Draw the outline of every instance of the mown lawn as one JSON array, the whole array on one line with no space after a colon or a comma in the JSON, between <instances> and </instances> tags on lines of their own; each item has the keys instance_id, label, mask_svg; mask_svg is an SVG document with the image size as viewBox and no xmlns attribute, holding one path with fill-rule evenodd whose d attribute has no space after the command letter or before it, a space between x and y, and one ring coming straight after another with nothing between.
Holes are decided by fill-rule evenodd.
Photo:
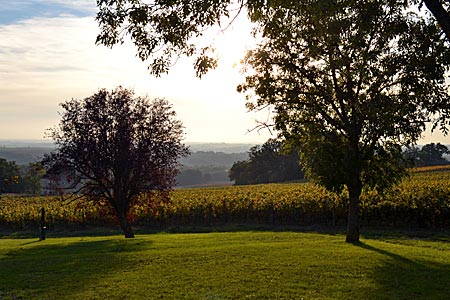
<instances>
[{"instance_id":1,"label":"mown lawn","mask_svg":"<svg viewBox=\"0 0 450 300\"><path fill-rule=\"evenodd\" d=\"M450 299L450 244L446 241L403 238L366 238L358 245L345 244L343 235L293 232L232 232L228 233L175 234L162 233L150 235L138 235L134 240L125 240L122 236L53 238L39 242L34 239L0 238L0 299L206 299L210 300L229 299Z\"/></svg>"}]
</instances>

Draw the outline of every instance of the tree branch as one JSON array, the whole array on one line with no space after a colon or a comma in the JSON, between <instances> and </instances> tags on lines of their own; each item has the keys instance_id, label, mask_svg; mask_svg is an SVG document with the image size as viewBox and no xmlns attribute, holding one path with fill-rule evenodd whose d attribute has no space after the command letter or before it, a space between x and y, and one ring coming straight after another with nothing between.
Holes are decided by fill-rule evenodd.
<instances>
[{"instance_id":1,"label":"tree branch","mask_svg":"<svg viewBox=\"0 0 450 300\"><path fill-rule=\"evenodd\" d=\"M424 0L424 2L427 7L436 19L438 23L441 27L445 34L448 40L450 41L450 15L443 6L440 0Z\"/></svg>"}]
</instances>

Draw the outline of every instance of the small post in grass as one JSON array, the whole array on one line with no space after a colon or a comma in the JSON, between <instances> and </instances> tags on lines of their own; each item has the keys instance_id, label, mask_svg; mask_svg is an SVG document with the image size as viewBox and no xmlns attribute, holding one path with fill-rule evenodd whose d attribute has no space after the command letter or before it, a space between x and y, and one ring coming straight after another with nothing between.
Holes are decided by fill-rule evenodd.
<instances>
[{"instance_id":1,"label":"small post in grass","mask_svg":"<svg viewBox=\"0 0 450 300\"><path fill-rule=\"evenodd\" d=\"M41 220L39 230L39 240L45 240L46 229L45 222L45 209L43 208L41 208Z\"/></svg>"}]
</instances>

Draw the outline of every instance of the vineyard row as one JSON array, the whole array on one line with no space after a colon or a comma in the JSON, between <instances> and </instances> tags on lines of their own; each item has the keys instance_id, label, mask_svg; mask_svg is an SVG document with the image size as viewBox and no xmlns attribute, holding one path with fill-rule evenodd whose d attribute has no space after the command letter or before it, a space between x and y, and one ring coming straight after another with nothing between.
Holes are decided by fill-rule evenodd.
<instances>
[{"instance_id":1,"label":"vineyard row","mask_svg":"<svg viewBox=\"0 0 450 300\"><path fill-rule=\"evenodd\" d=\"M158 197L142 196L144 201L134 207L129 216L134 225L156 228L165 228L173 226L240 224L293 225L311 225L316 224L343 225L346 221L346 213L345 190L343 195L335 195L314 184L308 183L292 183L288 184L275 184L213 188L180 189L172 192L169 201L163 201ZM409 178L405 178L400 184L384 194L380 194L374 191L366 191L361 198L361 225L428 227L450 227L450 171L413 173ZM69 202L62 201L57 197L12 197L2 196L0 200L0 224L22 229L35 227L39 223L41 208L45 208L47 225L51 227L81 227L86 225L103 226L115 223L114 218L105 207L99 207L84 200Z\"/></svg>"}]
</instances>

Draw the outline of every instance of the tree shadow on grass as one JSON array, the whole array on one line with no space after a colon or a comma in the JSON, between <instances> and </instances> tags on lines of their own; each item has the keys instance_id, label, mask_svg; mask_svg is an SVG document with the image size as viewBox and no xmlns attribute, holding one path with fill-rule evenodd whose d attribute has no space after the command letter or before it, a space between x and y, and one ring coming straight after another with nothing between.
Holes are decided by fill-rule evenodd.
<instances>
[{"instance_id":1,"label":"tree shadow on grass","mask_svg":"<svg viewBox=\"0 0 450 300\"><path fill-rule=\"evenodd\" d=\"M54 238L63 237L91 237L108 236L123 235L123 231L121 231L119 227L108 226L91 226L77 227L59 227L47 229L46 236ZM10 228L2 227L0 224L0 239L20 239L39 238L39 228L30 228L23 230L19 230Z\"/></svg>"},{"instance_id":2,"label":"tree shadow on grass","mask_svg":"<svg viewBox=\"0 0 450 300\"><path fill-rule=\"evenodd\" d=\"M337 235L345 233L345 227L318 225L277 225L255 224L236 224L231 224L214 225L194 226L170 226L162 228L150 228L138 227L135 231L139 234L166 233L218 233L241 232L293 232L316 233L322 234Z\"/></svg>"},{"instance_id":3,"label":"tree shadow on grass","mask_svg":"<svg viewBox=\"0 0 450 300\"><path fill-rule=\"evenodd\" d=\"M380 255L384 256L383 264L378 267L375 267L373 275L379 290L375 290L373 295L367 298L375 299L450 299L450 264L440 263L423 259L411 259L386 250L375 247L361 242L354 245ZM384 295L381 298L376 295Z\"/></svg>"},{"instance_id":4,"label":"tree shadow on grass","mask_svg":"<svg viewBox=\"0 0 450 300\"><path fill-rule=\"evenodd\" d=\"M94 289L92 295L100 299L106 298L97 294L102 292L96 285L105 278L119 272L133 270L135 264L131 259L130 252L134 253L149 247L149 241L137 239L133 240L126 240L121 238L90 241L81 241L68 243L54 239L48 244L39 244L24 242L13 250L0 255L0 299L74 299L79 292Z\"/></svg>"},{"instance_id":5,"label":"tree shadow on grass","mask_svg":"<svg viewBox=\"0 0 450 300\"><path fill-rule=\"evenodd\" d=\"M333 235L340 235L345 233L345 227L339 226L313 225L308 226L292 225L276 225L278 226L259 224L224 224L222 225L186 226L170 226L161 228L138 226L134 227L135 234L146 234L169 233L179 234L200 233L255 232L294 232L315 233ZM123 235L123 231L115 227L89 227L82 229L75 228L71 229L61 230L52 229L47 231L47 237L53 238L66 237L102 237ZM5 239L25 239L34 238L38 239L39 235L38 230L11 231L2 230L0 225L0 240Z\"/></svg>"}]
</instances>

